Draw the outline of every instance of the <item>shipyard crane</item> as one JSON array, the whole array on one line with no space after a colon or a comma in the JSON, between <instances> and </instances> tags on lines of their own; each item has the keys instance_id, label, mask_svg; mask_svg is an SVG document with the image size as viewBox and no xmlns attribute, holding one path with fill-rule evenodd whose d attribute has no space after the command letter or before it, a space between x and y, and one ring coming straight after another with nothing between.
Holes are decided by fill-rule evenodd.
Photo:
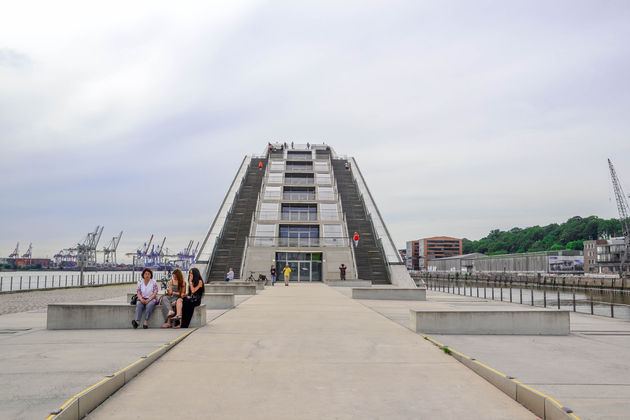
<instances>
[{"instance_id":1,"label":"shipyard crane","mask_svg":"<svg viewBox=\"0 0 630 420\"><path fill-rule=\"evenodd\" d=\"M133 253L128 253L125 255L134 257L134 266L141 265L141 263L146 266L148 262L148 252L154 237L153 233L148 242L146 242L139 248Z\"/></svg>"},{"instance_id":2,"label":"shipyard crane","mask_svg":"<svg viewBox=\"0 0 630 420\"><path fill-rule=\"evenodd\" d=\"M103 248L104 258L104 265L117 265L116 256L116 251L123 233L122 230L119 235L115 237L113 237L107 246Z\"/></svg>"},{"instance_id":3,"label":"shipyard crane","mask_svg":"<svg viewBox=\"0 0 630 420\"><path fill-rule=\"evenodd\" d=\"M19 258L19 241L16 246L14 251L7 257L9 258Z\"/></svg>"},{"instance_id":4,"label":"shipyard crane","mask_svg":"<svg viewBox=\"0 0 630 420\"><path fill-rule=\"evenodd\" d=\"M102 233L104 227L100 226L97 226L94 232L91 232L86 235L86 237L82 243L77 244L77 247L69 250L70 251L75 251L77 254L77 262L82 263L86 266L96 266L96 249Z\"/></svg>"},{"instance_id":5,"label":"shipyard crane","mask_svg":"<svg viewBox=\"0 0 630 420\"><path fill-rule=\"evenodd\" d=\"M623 274L630 249L630 235L629 220L630 210L626 196L619 181L612 163L610 159L608 159L608 163L619 213L619 218L621 223L624 240L624 249L621 257L620 274Z\"/></svg>"},{"instance_id":6,"label":"shipyard crane","mask_svg":"<svg viewBox=\"0 0 630 420\"><path fill-rule=\"evenodd\" d=\"M22 258L32 259L32 243L30 243L28 249L26 253L22 255Z\"/></svg>"}]
</instances>

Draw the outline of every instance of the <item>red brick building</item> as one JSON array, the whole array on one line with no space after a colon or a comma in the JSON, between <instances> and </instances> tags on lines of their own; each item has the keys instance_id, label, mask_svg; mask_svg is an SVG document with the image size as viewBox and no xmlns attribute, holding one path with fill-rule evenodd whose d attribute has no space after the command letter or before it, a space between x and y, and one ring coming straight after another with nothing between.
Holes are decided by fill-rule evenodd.
<instances>
[{"instance_id":1,"label":"red brick building","mask_svg":"<svg viewBox=\"0 0 630 420\"><path fill-rule=\"evenodd\" d=\"M427 269L428 261L435 259L462 255L462 239L443 236L435 237L425 238L414 241L407 241L407 268L411 270L416 270Z\"/></svg>"}]
</instances>

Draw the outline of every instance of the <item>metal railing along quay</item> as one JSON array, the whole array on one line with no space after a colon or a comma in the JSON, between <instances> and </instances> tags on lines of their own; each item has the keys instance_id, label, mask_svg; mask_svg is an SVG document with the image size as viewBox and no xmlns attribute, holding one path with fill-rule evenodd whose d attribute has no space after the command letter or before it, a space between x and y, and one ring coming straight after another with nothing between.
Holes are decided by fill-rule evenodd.
<instances>
[{"instance_id":1,"label":"metal railing along quay","mask_svg":"<svg viewBox=\"0 0 630 420\"><path fill-rule=\"evenodd\" d=\"M26 291L31 290L53 289L73 287L98 286L112 284L136 284L141 278L141 270L133 272L129 271L123 272L83 272L83 283L81 283L81 272L74 272L61 271L29 273L30 272L13 272L0 274L0 292ZM156 271L153 278L159 281L167 276L169 272L163 271Z\"/></svg>"},{"instance_id":2,"label":"metal railing along quay","mask_svg":"<svg viewBox=\"0 0 630 420\"><path fill-rule=\"evenodd\" d=\"M569 310L575 312L625 319L630 320L630 304L615 301L616 291L596 290L580 290L576 287L558 286L541 286L533 284L529 286L506 284L499 282L487 282L473 281L457 278L438 279L426 277L424 279L428 289L453 294L547 308Z\"/></svg>"}]
</instances>

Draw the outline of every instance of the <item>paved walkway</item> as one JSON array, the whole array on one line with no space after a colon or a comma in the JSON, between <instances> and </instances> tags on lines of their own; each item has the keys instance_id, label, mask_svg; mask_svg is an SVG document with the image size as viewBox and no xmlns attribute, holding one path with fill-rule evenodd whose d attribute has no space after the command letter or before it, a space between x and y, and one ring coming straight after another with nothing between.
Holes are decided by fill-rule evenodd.
<instances>
[{"instance_id":1,"label":"paved walkway","mask_svg":"<svg viewBox=\"0 0 630 420\"><path fill-rule=\"evenodd\" d=\"M571 313L571 335L565 336L456 335L429 335L439 342L480 361L552 397L573 410L580 419L630 419L630 321L583 314ZM451 307L489 306L506 308L529 309L528 305L521 305L443 293L428 290L426 302L360 300L362 304L380 313L405 327L409 325L409 308L420 309L428 305ZM341 293L348 295L350 291L340 289Z\"/></svg>"},{"instance_id":2,"label":"paved walkway","mask_svg":"<svg viewBox=\"0 0 630 420\"><path fill-rule=\"evenodd\" d=\"M170 341L185 333L186 329L162 329L76 330L46 330L46 308L31 311L0 315L0 419L46 419L50 412L58 408L74 395L160 347ZM126 294L135 290L135 285L66 289L18 293L0 296L4 299L17 296L23 304L18 307L45 306L49 302L103 299L115 295L112 300L126 303ZM227 310L208 310L206 319L211 320L223 314ZM248 298L238 296L237 303Z\"/></svg>"},{"instance_id":3,"label":"paved walkway","mask_svg":"<svg viewBox=\"0 0 630 420\"><path fill-rule=\"evenodd\" d=\"M535 419L534 415L451 357L444 354L417 334L323 284L293 284L267 288L197 331L130 382L89 415L93 419L159 418L175 412L177 418L250 419L419 419Z\"/></svg>"}]
</instances>

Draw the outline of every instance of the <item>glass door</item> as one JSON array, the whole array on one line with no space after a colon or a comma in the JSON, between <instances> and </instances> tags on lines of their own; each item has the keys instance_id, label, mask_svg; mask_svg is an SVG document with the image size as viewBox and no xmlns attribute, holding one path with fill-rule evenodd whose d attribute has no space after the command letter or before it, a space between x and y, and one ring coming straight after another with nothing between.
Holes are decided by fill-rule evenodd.
<instances>
[{"instance_id":1,"label":"glass door","mask_svg":"<svg viewBox=\"0 0 630 420\"><path fill-rule=\"evenodd\" d=\"M299 275L297 279L297 280L301 282L310 282L311 280L311 262L309 261L303 261L299 262Z\"/></svg>"}]
</instances>

